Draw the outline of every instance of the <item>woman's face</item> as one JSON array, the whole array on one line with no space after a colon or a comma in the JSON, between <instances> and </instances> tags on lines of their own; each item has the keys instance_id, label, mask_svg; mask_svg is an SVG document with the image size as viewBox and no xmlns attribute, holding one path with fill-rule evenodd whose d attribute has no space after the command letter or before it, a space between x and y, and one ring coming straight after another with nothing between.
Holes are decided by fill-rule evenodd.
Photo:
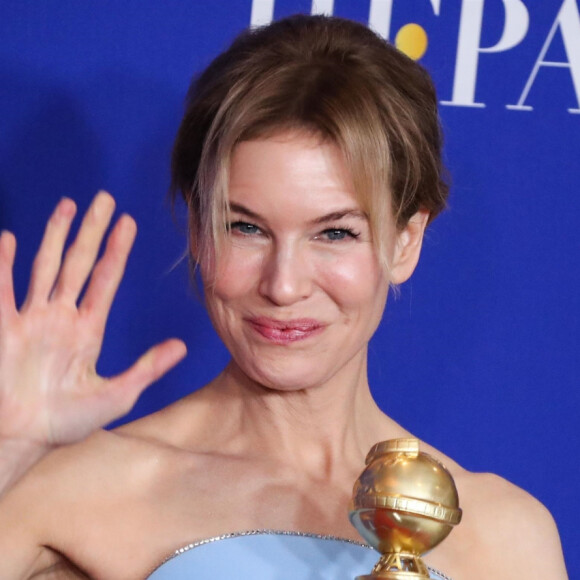
<instances>
[{"instance_id":1,"label":"woman's face","mask_svg":"<svg viewBox=\"0 0 580 580\"><path fill-rule=\"evenodd\" d=\"M378 262L367 219L357 201L349 173L338 147L306 134L293 132L266 139L243 142L234 149L230 170L229 197L231 216L228 236L219 255L214 275L203 271L208 311L217 331L232 355L234 363L251 379L266 387L282 390L296 390L324 384L349 369L364 369L368 342L380 321L387 297L389 278ZM387 228L389 255L396 261L398 236L394 224Z\"/></svg>"}]
</instances>

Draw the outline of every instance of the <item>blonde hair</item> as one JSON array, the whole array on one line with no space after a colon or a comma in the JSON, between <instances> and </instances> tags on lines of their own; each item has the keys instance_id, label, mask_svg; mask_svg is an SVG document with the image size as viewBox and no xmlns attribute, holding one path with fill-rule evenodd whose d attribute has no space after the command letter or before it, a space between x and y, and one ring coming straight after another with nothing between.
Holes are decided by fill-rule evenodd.
<instances>
[{"instance_id":1,"label":"blonde hair","mask_svg":"<svg viewBox=\"0 0 580 580\"><path fill-rule=\"evenodd\" d=\"M236 144L248 140L267 137L286 130L304 130L338 145L350 170L361 208L368 216L373 239L381 262L388 268L382 233L393 216L401 229L419 209L428 210L431 220L444 208L448 191L441 159L442 138L437 110L436 94L430 77L424 69L363 25L335 17L296 15L260 28L245 31L193 82L188 94L186 110L174 147L172 165L172 190L174 197L180 192L189 209L190 237L196 248L196 261L211 263L225 233L225 217L228 212L227 190L230 159Z\"/></svg>"}]
</instances>

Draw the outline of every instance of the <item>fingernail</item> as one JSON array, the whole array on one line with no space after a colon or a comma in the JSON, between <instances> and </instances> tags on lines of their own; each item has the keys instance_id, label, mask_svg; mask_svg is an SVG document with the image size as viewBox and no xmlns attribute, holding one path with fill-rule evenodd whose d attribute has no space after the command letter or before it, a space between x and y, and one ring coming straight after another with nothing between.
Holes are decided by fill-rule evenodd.
<instances>
[{"instance_id":1,"label":"fingernail","mask_svg":"<svg viewBox=\"0 0 580 580\"><path fill-rule=\"evenodd\" d=\"M102 217L104 213L108 214L114 212L115 204L113 198L107 192L103 191L99 191L94 201L93 207L94 215L97 217Z\"/></svg>"},{"instance_id":2,"label":"fingernail","mask_svg":"<svg viewBox=\"0 0 580 580\"><path fill-rule=\"evenodd\" d=\"M14 236L9 230L3 229L5 230L0 230L0 241L5 237L10 237L14 238Z\"/></svg>"},{"instance_id":3,"label":"fingernail","mask_svg":"<svg viewBox=\"0 0 580 580\"><path fill-rule=\"evenodd\" d=\"M73 215L76 211L76 206L75 202L71 199L67 197L62 197L60 201L59 200L58 210L61 215L69 217Z\"/></svg>"}]
</instances>

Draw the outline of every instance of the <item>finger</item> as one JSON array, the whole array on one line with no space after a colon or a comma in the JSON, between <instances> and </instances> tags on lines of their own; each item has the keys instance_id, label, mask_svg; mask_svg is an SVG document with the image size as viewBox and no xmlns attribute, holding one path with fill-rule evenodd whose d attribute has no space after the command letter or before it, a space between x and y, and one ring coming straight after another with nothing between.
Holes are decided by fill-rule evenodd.
<instances>
[{"instance_id":1,"label":"finger","mask_svg":"<svg viewBox=\"0 0 580 580\"><path fill-rule=\"evenodd\" d=\"M93 316L96 322L104 328L111 305L124 273L128 257L136 235L137 227L135 221L129 215L122 215L115 225L107 241L105 252L95 267L85 295L79 307L79 311L86 312Z\"/></svg>"},{"instance_id":2,"label":"finger","mask_svg":"<svg viewBox=\"0 0 580 580\"><path fill-rule=\"evenodd\" d=\"M53 298L76 301L94 265L104 235L110 223L115 207L115 202L112 196L105 192L98 192L83 218L79 231L75 240L68 250L53 292Z\"/></svg>"},{"instance_id":3,"label":"finger","mask_svg":"<svg viewBox=\"0 0 580 580\"><path fill-rule=\"evenodd\" d=\"M35 301L46 301L50 295L60 268L64 245L73 219L76 212L76 204L68 198L64 198L59 203L47 223L42 241L33 264L28 294L25 301L25 305Z\"/></svg>"},{"instance_id":4,"label":"finger","mask_svg":"<svg viewBox=\"0 0 580 580\"><path fill-rule=\"evenodd\" d=\"M4 230L0 235L0 324L1 324L17 314L14 295L13 280L13 270L16 248L16 240L14 235Z\"/></svg>"},{"instance_id":5,"label":"finger","mask_svg":"<svg viewBox=\"0 0 580 580\"><path fill-rule=\"evenodd\" d=\"M187 350L183 341L176 339L170 339L153 347L140 357L135 364L123 373L109 380L105 395L109 399L113 399L118 412L117 416L109 419L117 418L130 410L143 390L166 373L186 356Z\"/></svg>"}]
</instances>

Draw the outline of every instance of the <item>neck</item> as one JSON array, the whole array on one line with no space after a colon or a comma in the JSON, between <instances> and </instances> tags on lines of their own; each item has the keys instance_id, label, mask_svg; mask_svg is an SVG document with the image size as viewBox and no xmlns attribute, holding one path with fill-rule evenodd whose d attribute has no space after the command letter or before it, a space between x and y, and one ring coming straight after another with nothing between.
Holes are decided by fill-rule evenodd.
<instances>
[{"instance_id":1,"label":"neck","mask_svg":"<svg viewBox=\"0 0 580 580\"><path fill-rule=\"evenodd\" d=\"M234 362L230 363L223 373L212 383L211 393L219 402L219 429L225 436L218 438L234 452L247 456L255 454L263 458L282 459L285 465L303 472L311 472L328 477L352 469L360 469L369 448L391 430L394 436L398 436L396 424L388 419L378 408L371 395L366 374L366 358L362 356L360 361L353 360L327 383L300 390L279 390L265 387L248 378Z\"/></svg>"}]
</instances>

